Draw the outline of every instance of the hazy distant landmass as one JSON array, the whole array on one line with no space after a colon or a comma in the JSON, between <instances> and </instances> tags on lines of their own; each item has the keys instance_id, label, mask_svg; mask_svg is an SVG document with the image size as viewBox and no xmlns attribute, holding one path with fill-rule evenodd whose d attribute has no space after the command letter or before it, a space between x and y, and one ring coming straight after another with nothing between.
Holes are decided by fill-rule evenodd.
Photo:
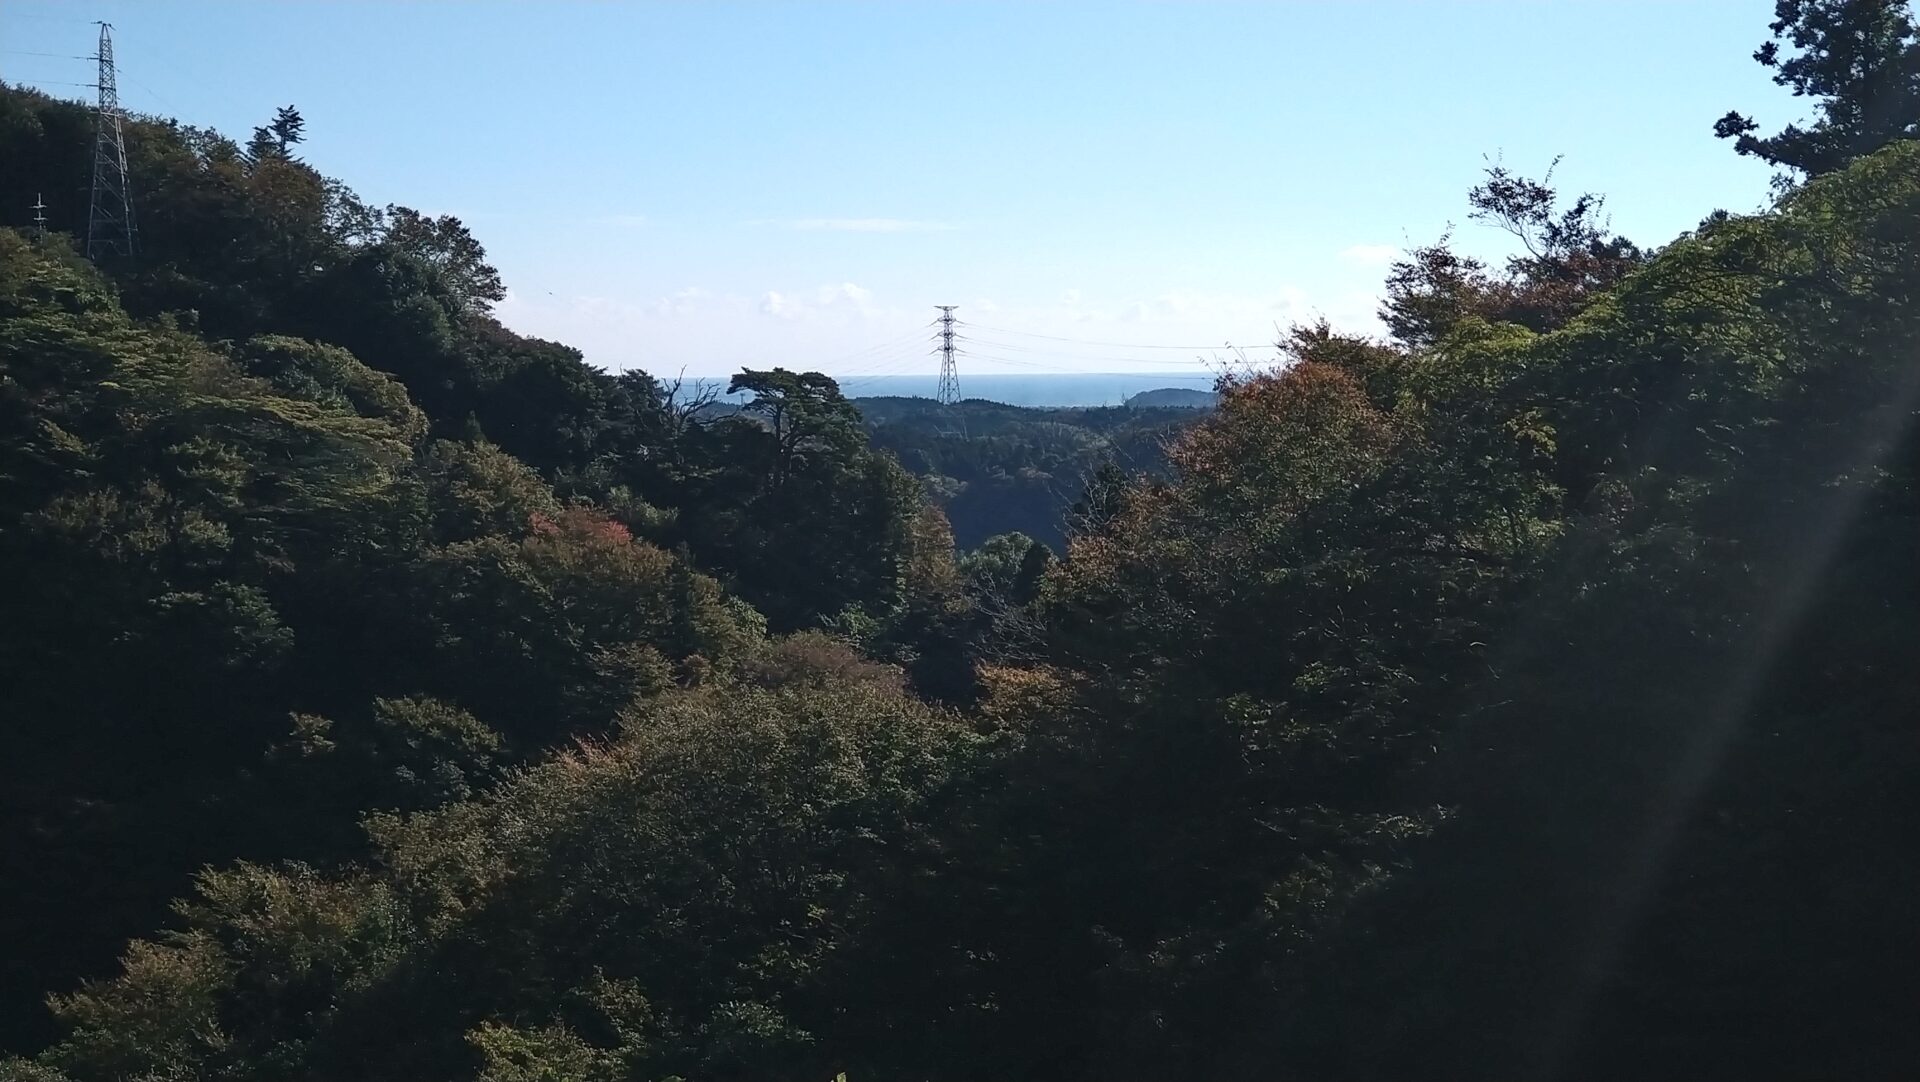
<instances>
[{"instance_id":1,"label":"hazy distant landmass","mask_svg":"<svg viewBox=\"0 0 1920 1082\"><path fill-rule=\"evenodd\" d=\"M1074 373L1018 375L992 374L970 375L963 371L959 379L962 397L1016 406L1039 407L1094 407L1123 405L1142 392L1187 389L1210 394L1215 376L1205 371L1148 373ZM848 398L936 398L938 387L938 374L864 376L857 374L834 376ZM727 380L688 378L683 396L698 386L725 389Z\"/></svg>"},{"instance_id":2,"label":"hazy distant landmass","mask_svg":"<svg viewBox=\"0 0 1920 1082\"><path fill-rule=\"evenodd\" d=\"M1076 373L1019 375L992 374L970 375L963 370L960 375L961 397L1018 406L1041 407L1092 407L1124 405L1133 394L1161 388L1190 387L1199 390L1212 389L1214 374L1203 371L1163 373ZM938 380L936 373L923 375L850 376L839 379L843 390L849 397L936 397Z\"/></svg>"},{"instance_id":3,"label":"hazy distant landmass","mask_svg":"<svg viewBox=\"0 0 1920 1082\"><path fill-rule=\"evenodd\" d=\"M1163 387L1141 392L1127 398L1124 404L1129 407L1136 408L1165 407L1195 409L1209 409L1218 403L1218 394L1211 390L1204 390L1182 387Z\"/></svg>"}]
</instances>

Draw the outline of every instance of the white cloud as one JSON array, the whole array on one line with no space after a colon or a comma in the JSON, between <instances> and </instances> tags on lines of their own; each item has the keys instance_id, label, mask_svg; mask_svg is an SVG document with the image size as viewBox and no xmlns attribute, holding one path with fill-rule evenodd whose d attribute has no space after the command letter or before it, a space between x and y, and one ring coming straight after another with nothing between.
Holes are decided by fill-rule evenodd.
<instances>
[{"instance_id":1,"label":"white cloud","mask_svg":"<svg viewBox=\"0 0 1920 1082\"><path fill-rule=\"evenodd\" d=\"M1226 343L1264 351L1290 325L1326 318L1337 328L1361 334L1378 333L1377 294L1368 290L1332 291L1275 283L1261 290L1220 291L1182 286L1145 294L1112 296L1071 290L1057 295L1051 304L1009 306L994 322L1043 335L1057 335L1069 340L1037 347L1056 349L1063 359L1076 354L1091 364L1107 356L1133 358L1127 347L1111 343L1217 343L1196 350L1224 349ZM1157 359L1162 353L1141 353L1137 359ZM1164 354L1172 362L1175 350Z\"/></svg>"},{"instance_id":2,"label":"white cloud","mask_svg":"<svg viewBox=\"0 0 1920 1082\"><path fill-rule=\"evenodd\" d=\"M767 291L762 298L760 308L763 313L779 318L799 318L806 313L806 306L796 299L777 291Z\"/></svg>"},{"instance_id":3,"label":"white cloud","mask_svg":"<svg viewBox=\"0 0 1920 1082\"><path fill-rule=\"evenodd\" d=\"M862 315L872 309L873 292L850 281L837 284L820 286L799 294L768 290L761 298L760 311L764 314L784 319L803 319L812 318L831 310L851 310Z\"/></svg>"},{"instance_id":4,"label":"white cloud","mask_svg":"<svg viewBox=\"0 0 1920 1082\"><path fill-rule=\"evenodd\" d=\"M1269 300L1268 305L1269 310L1284 313L1288 319L1298 319L1310 304L1305 290L1295 286L1285 286L1278 290L1277 295Z\"/></svg>"},{"instance_id":5,"label":"white cloud","mask_svg":"<svg viewBox=\"0 0 1920 1082\"><path fill-rule=\"evenodd\" d=\"M714 293L698 286L689 286L656 300L651 307L655 314L681 316L691 315L698 311L714 298Z\"/></svg>"},{"instance_id":6,"label":"white cloud","mask_svg":"<svg viewBox=\"0 0 1920 1082\"><path fill-rule=\"evenodd\" d=\"M1275 312L1288 319L1305 305L1305 292L1297 287L1284 286L1269 294L1212 293L1185 289L1169 291L1155 298L1151 309L1159 315L1191 321L1202 321L1213 324L1243 322L1248 320L1269 321Z\"/></svg>"},{"instance_id":7,"label":"white cloud","mask_svg":"<svg viewBox=\"0 0 1920 1082\"><path fill-rule=\"evenodd\" d=\"M1341 260L1349 264L1370 267L1386 267L1400 257L1402 251L1398 246L1386 244L1356 244L1348 247L1340 253Z\"/></svg>"},{"instance_id":8,"label":"white cloud","mask_svg":"<svg viewBox=\"0 0 1920 1082\"><path fill-rule=\"evenodd\" d=\"M750 224L777 224L793 230L883 233L947 231L957 228L952 224L936 221L873 217L865 218L811 218L786 221L758 221Z\"/></svg>"}]
</instances>

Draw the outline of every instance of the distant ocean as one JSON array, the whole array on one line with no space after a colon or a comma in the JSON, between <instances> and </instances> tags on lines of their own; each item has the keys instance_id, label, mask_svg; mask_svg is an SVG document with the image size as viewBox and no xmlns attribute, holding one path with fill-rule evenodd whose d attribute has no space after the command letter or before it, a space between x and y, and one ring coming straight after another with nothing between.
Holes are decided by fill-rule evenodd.
<instances>
[{"instance_id":1,"label":"distant ocean","mask_svg":"<svg viewBox=\"0 0 1920 1082\"><path fill-rule=\"evenodd\" d=\"M960 375L960 397L1028 407L1077 407L1121 405L1130 395L1161 388L1213 389L1214 375L1189 371L1177 373L1143 373L1005 374ZM839 380L843 393L852 398L893 396L935 398L939 379L936 374L914 375L847 376ZM700 381L704 385L725 388L725 379Z\"/></svg>"}]
</instances>

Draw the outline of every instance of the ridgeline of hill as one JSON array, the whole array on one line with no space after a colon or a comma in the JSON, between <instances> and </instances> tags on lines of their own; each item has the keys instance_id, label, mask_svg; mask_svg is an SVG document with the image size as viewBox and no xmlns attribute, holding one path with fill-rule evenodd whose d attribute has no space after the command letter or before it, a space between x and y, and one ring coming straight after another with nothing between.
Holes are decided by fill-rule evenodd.
<instances>
[{"instance_id":1,"label":"ridgeline of hill","mask_svg":"<svg viewBox=\"0 0 1920 1082\"><path fill-rule=\"evenodd\" d=\"M1070 519L1091 485L1101 476L1161 477L1166 471L1165 445L1198 418L1195 406L1026 407L973 398L948 406L924 397L871 396L849 399L860 416L871 446L885 451L922 483L926 495L949 521L955 543L962 549L977 549L998 535L1015 534L1040 542L1056 553L1064 551ZM746 408L736 402L720 399L687 404L690 415L707 424L744 415Z\"/></svg>"},{"instance_id":2,"label":"ridgeline of hill","mask_svg":"<svg viewBox=\"0 0 1920 1082\"><path fill-rule=\"evenodd\" d=\"M1207 409L1218 405L1219 394L1214 391L1206 391L1189 388L1160 388L1141 392L1129 397L1123 405L1137 409L1168 407L1190 409Z\"/></svg>"},{"instance_id":3,"label":"ridgeline of hill","mask_svg":"<svg viewBox=\"0 0 1920 1082\"><path fill-rule=\"evenodd\" d=\"M1819 104L1820 122L1770 136L1731 113L1719 133L1792 174L1775 209L1720 215L1654 249L1611 233L1594 202L1494 167L1469 202L1522 242L1498 269L1432 244L1391 269L1380 340L1296 326L1285 369L1223 380L1217 407L1048 411L845 397L831 378L774 367L735 376L743 408L703 411L638 371L612 375L492 318L501 281L458 220L369 205L298 158L299 116L286 109L247 143L148 117L127 126L141 253L90 265L68 232L27 233L31 192L80 182L91 160L84 108L0 85L0 422L0 1049L0 1082L875 1079L1783 1079L1904 1077L1920 1059L1914 1008L1920 828L1920 141L1920 29L1894 4L1781 3L1779 76ZM944 503L968 538L1070 512L1061 548L1002 532L956 550Z\"/></svg>"}]
</instances>

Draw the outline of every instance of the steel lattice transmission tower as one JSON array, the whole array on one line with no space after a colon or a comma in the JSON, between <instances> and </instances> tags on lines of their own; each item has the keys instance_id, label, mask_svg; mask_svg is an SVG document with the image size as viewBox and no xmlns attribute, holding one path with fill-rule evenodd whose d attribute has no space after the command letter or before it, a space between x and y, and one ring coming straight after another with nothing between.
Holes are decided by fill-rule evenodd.
<instances>
[{"instance_id":1,"label":"steel lattice transmission tower","mask_svg":"<svg viewBox=\"0 0 1920 1082\"><path fill-rule=\"evenodd\" d=\"M105 256L130 257L134 251L135 227L130 197L127 160L123 130L123 116L117 94L117 83L110 24L101 21L98 45L98 98L91 197L86 250L88 258L98 263Z\"/></svg>"},{"instance_id":2,"label":"steel lattice transmission tower","mask_svg":"<svg viewBox=\"0 0 1920 1082\"><path fill-rule=\"evenodd\" d=\"M953 313L957 306L935 306L943 313L938 322L939 350L942 357L937 396L938 403L949 406L958 402L960 397L955 360L955 320Z\"/></svg>"}]
</instances>

